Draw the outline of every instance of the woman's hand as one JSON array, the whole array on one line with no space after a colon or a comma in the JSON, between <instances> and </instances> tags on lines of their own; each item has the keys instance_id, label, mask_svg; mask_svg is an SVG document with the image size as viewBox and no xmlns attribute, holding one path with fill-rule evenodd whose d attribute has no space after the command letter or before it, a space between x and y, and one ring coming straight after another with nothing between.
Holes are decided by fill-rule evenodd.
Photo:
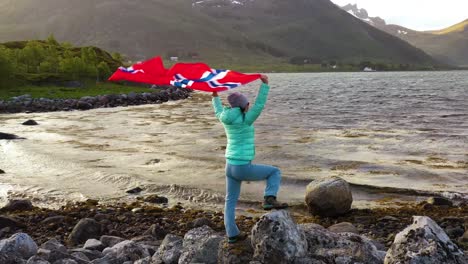
<instances>
[{"instance_id":1,"label":"woman's hand","mask_svg":"<svg viewBox=\"0 0 468 264\"><path fill-rule=\"evenodd\" d=\"M268 84L269 80L268 81L268 76L267 75L263 75L263 73L260 77L261 81L266 84Z\"/></svg>"},{"instance_id":2,"label":"woman's hand","mask_svg":"<svg viewBox=\"0 0 468 264\"><path fill-rule=\"evenodd\" d=\"M212 97L218 97L218 93L216 91L212 93Z\"/></svg>"}]
</instances>

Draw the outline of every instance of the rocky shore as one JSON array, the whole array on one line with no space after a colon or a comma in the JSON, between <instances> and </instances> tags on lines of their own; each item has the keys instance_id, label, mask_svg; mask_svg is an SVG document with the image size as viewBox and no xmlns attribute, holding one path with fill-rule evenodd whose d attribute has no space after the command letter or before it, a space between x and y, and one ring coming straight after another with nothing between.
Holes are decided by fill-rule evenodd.
<instances>
[{"instance_id":1,"label":"rocky shore","mask_svg":"<svg viewBox=\"0 0 468 264\"><path fill-rule=\"evenodd\" d=\"M236 219L240 229L250 235L247 240L231 245L226 243L222 212L185 208L181 203L168 208L166 198L153 195L139 198L131 204L102 205L96 200L66 205L57 210L34 207L28 200L13 200L0 211L0 263L205 263L389 263L466 263L466 253L468 245L468 205L463 203L456 206L440 205L430 199L426 202L394 208L368 209L352 209L341 216L325 217L308 215L306 206L296 206L287 211L275 211L268 213L255 209L248 210L251 216L241 215Z\"/></svg>"},{"instance_id":2,"label":"rocky shore","mask_svg":"<svg viewBox=\"0 0 468 264\"><path fill-rule=\"evenodd\" d=\"M87 110L97 108L150 104L157 104L173 100L185 99L190 96L191 90L173 87L158 90L153 92L141 93L117 94L111 95L103 95L94 97L88 96L77 99L59 99L33 98L29 95L25 95L14 97L9 100L5 101L0 100L0 113L40 112L64 111L79 110Z\"/></svg>"}]
</instances>

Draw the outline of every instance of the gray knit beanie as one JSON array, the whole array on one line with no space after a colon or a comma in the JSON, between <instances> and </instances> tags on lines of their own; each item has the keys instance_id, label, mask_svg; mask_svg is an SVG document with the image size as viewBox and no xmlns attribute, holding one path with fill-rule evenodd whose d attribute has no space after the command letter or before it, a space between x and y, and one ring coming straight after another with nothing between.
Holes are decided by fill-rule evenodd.
<instances>
[{"instance_id":1,"label":"gray knit beanie","mask_svg":"<svg viewBox=\"0 0 468 264\"><path fill-rule=\"evenodd\" d=\"M236 92L231 94L227 97L227 99L232 108L239 107L243 109L246 107L249 102L246 96L240 93Z\"/></svg>"}]
</instances>

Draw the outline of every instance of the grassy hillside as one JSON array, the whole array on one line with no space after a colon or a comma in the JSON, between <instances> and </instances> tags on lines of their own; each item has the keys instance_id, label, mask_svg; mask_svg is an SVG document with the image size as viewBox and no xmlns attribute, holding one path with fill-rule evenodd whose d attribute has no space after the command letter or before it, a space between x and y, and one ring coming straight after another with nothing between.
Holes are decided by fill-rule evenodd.
<instances>
[{"instance_id":1,"label":"grassy hillside","mask_svg":"<svg viewBox=\"0 0 468 264\"><path fill-rule=\"evenodd\" d=\"M459 23L444 29L435 31L430 31L427 33L430 33L440 35L455 33L468 32L468 19Z\"/></svg>"},{"instance_id":2,"label":"grassy hillside","mask_svg":"<svg viewBox=\"0 0 468 264\"><path fill-rule=\"evenodd\" d=\"M218 1L206 1L197 8L202 12L206 13L215 18L226 26L252 38L256 37L268 43L279 50L284 50L288 55L318 57L324 59L356 61L369 60L380 60L389 62L412 63L433 63L432 59L422 51L412 47L403 41L380 31L353 17L339 8L328 0L257 0L253 1L242 1L243 6L224 5L220 6Z\"/></svg>"},{"instance_id":3,"label":"grassy hillside","mask_svg":"<svg viewBox=\"0 0 468 264\"><path fill-rule=\"evenodd\" d=\"M184 60L202 60L217 65L255 65L285 63L295 56L302 56L316 58L320 60L334 60L359 63L364 60L371 60L377 62L414 64L423 65L437 63L423 52L394 37L377 30L349 15L327 0L240 0L241 5L221 0L206 0L201 4L193 4L199 1L179 0L128 1L124 0L84 0L80 1L64 0L0 0L0 41L32 39L43 39L52 32L60 41L68 41L76 45L101 47L107 50L121 52L133 59L142 59L158 54L165 56L177 56Z\"/></svg>"},{"instance_id":4,"label":"grassy hillside","mask_svg":"<svg viewBox=\"0 0 468 264\"><path fill-rule=\"evenodd\" d=\"M417 47L422 49L432 56L440 61L453 65L464 66L468 66L468 21L464 21L451 27L439 31L425 32L411 30L397 25L386 25L382 30L399 37ZM406 34L402 34L401 32L406 32Z\"/></svg>"}]
</instances>

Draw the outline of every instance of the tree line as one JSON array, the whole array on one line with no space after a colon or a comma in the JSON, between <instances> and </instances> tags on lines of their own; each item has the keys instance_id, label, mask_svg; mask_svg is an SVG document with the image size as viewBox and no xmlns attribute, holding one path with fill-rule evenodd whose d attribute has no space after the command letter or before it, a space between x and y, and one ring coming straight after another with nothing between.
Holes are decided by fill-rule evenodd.
<instances>
[{"instance_id":1,"label":"tree line","mask_svg":"<svg viewBox=\"0 0 468 264\"><path fill-rule=\"evenodd\" d=\"M111 55L103 51L93 47L89 47L77 48L68 43L59 43L52 34L44 41L10 42L11 43L0 44L0 87L20 81L27 81L32 82L48 80L59 80L63 81L70 80L90 80L102 81L107 79L111 73L111 67L121 64L122 58L120 54L116 53Z\"/></svg>"}]
</instances>

